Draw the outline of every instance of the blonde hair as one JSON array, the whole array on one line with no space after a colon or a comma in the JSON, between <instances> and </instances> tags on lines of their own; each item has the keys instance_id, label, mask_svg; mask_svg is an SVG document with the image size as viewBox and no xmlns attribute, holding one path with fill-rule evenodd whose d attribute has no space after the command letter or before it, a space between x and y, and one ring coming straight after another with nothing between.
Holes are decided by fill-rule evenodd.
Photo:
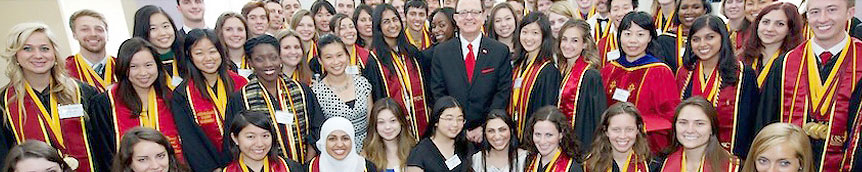
<instances>
[{"instance_id":1,"label":"blonde hair","mask_svg":"<svg viewBox=\"0 0 862 172\"><path fill-rule=\"evenodd\" d=\"M560 30L560 34L565 33L566 30L571 29L578 29L582 31L582 35L579 35L582 40L583 48L580 54L580 58L584 58L584 61L588 63L588 68L596 69L600 69L602 66L599 57L595 39L593 37L590 31L592 31L589 24L585 20L579 19L571 19L564 23ZM566 59L563 55L560 47L562 38L557 38L555 47L557 50L556 55L557 61L560 67L561 72L565 71L572 66L567 66Z\"/></svg>"},{"instance_id":2,"label":"blonde hair","mask_svg":"<svg viewBox=\"0 0 862 172\"><path fill-rule=\"evenodd\" d=\"M574 9L570 4L568 1L554 1L549 10L552 14L553 13L559 14L571 19L571 18L575 18L575 16L579 16L581 14L574 14L576 13Z\"/></svg>"},{"instance_id":3,"label":"blonde hair","mask_svg":"<svg viewBox=\"0 0 862 172\"><path fill-rule=\"evenodd\" d=\"M812 164L813 156L809 139L803 130L798 126L786 123L773 123L763 128L756 136L753 142L750 150L743 167L743 172L756 171L755 164L758 156L768 149L777 145L783 145L792 149L793 152L799 160L801 169L798 171L803 172L814 172L814 168Z\"/></svg>"},{"instance_id":4,"label":"blonde hair","mask_svg":"<svg viewBox=\"0 0 862 172\"><path fill-rule=\"evenodd\" d=\"M46 24L40 23L21 23L13 27L10 31L7 37L6 47L0 56L6 60L8 65L6 69L6 74L9 79L6 89L13 86L15 89L15 95L19 102L23 100L26 94L25 86L26 78L24 78L23 70L17 61L17 52L21 50L27 40L33 33L38 32L44 33L48 37L49 41L53 47L54 63L51 70L51 77L50 92L58 95L57 100L59 104L72 104L79 103L80 101L77 89L76 81L72 79L66 74L65 61L60 59L58 48L57 40Z\"/></svg>"}]
</instances>

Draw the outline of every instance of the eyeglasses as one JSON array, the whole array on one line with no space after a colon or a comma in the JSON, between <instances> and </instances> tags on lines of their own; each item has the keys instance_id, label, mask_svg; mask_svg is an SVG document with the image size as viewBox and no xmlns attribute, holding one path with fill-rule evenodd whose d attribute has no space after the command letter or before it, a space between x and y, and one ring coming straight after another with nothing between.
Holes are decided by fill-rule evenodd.
<instances>
[{"instance_id":1,"label":"eyeglasses","mask_svg":"<svg viewBox=\"0 0 862 172\"><path fill-rule=\"evenodd\" d=\"M482 12L481 10L466 10L462 11L458 11L457 14L465 16L478 16L483 13Z\"/></svg>"}]
</instances>

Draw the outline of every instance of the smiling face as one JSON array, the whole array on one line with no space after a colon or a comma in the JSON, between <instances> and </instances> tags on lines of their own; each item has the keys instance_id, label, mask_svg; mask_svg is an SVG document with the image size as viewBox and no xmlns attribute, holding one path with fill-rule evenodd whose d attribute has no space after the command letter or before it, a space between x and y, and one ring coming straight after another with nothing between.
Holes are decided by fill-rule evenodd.
<instances>
[{"instance_id":1,"label":"smiling face","mask_svg":"<svg viewBox=\"0 0 862 172\"><path fill-rule=\"evenodd\" d=\"M215 74L220 66L221 62L221 55L218 50L213 43L208 39L204 38L198 40L192 47L190 51L192 61L196 68L202 72L206 74Z\"/></svg>"},{"instance_id":2,"label":"smiling face","mask_svg":"<svg viewBox=\"0 0 862 172\"><path fill-rule=\"evenodd\" d=\"M299 37L304 41L310 41L313 39L314 35L316 32L314 24L314 20L309 16L303 16L300 20L295 29Z\"/></svg>"},{"instance_id":3,"label":"smiling face","mask_svg":"<svg viewBox=\"0 0 862 172\"><path fill-rule=\"evenodd\" d=\"M59 172L63 171L59 164L55 162L50 161L45 158L23 158L17 162L14 166L15 172Z\"/></svg>"},{"instance_id":4,"label":"smiling face","mask_svg":"<svg viewBox=\"0 0 862 172\"><path fill-rule=\"evenodd\" d=\"M251 159L256 161L260 161L264 159L269 153L273 143L272 134L268 131L264 129L251 124L250 124L245 127L237 134L231 136L232 138L239 148L241 156L245 158Z\"/></svg>"},{"instance_id":5,"label":"smiling face","mask_svg":"<svg viewBox=\"0 0 862 172\"><path fill-rule=\"evenodd\" d=\"M393 39L397 38L401 31L402 27L401 20L396 16L395 11L389 10L384 10L381 16L382 17L380 26L382 30L383 34L383 36L389 39Z\"/></svg>"},{"instance_id":6,"label":"smiling face","mask_svg":"<svg viewBox=\"0 0 862 172\"><path fill-rule=\"evenodd\" d=\"M825 42L837 43L845 37L846 33L845 29L849 20L855 13L855 7L848 7L848 3L844 0L819 0L815 3L807 2L807 16L809 27L814 33L816 43L827 43Z\"/></svg>"},{"instance_id":7,"label":"smiling face","mask_svg":"<svg viewBox=\"0 0 862 172\"><path fill-rule=\"evenodd\" d=\"M297 37L292 36L288 36L280 41L281 50L280 55L283 65L295 67L299 64L303 57L303 53L300 41Z\"/></svg>"},{"instance_id":8,"label":"smiling face","mask_svg":"<svg viewBox=\"0 0 862 172\"><path fill-rule=\"evenodd\" d=\"M409 29L415 32L420 32L424 27L425 22L427 18L427 11L423 8L414 8L412 7L407 10L406 15L406 19L408 23L408 25L407 25Z\"/></svg>"},{"instance_id":9,"label":"smiling face","mask_svg":"<svg viewBox=\"0 0 862 172\"><path fill-rule=\"evenodd\" d=\"M155 13L150 16L149 36L148 41L152 43L156 48L163 49L170 49L176 38L175 33L174 27L169 20L165 14L161 13Z\"/></svg>"},{"instance_id":10,"label":"smiling face","mask_svg":"<svg viewBox=\"0 0 862 172\"><path fill-rule=\"evenodd\" d=\"M388 109L385 109L380 111L377 115L376 124L376 129L381 138L386 141L394 141L401 132L401 127L400 123L392 111Z\"/></svg>"},{"instance_id":11,"label":"smiling face","mask_svg":"<svg viewBox=\"0 0 862 172\"><path fill-rule=\"evenodd\" d=\"M452 38L454 35L454 27L451 23L448 18L444 13L441 12L437 12L434 17L433 15L431 26L431 33L432 35L438 43L443 42L447 40Z\"/></svg>"},{"instance_id":12,"label":"smiling face","mask_svg":"<svg viewBox=\"0 0 862 172\"><path fill-rule=\"evenodd\" d=\"M717 60L721 47L722 38L720 34L707 27L703 27L695 32L691 37L691 47L694 54L698 56L699 60L704 61L715 59Z\"/></svg>"},{"instance_id":13,"label":"smiling face","mask_svg":"<svg viewBox=\"0 0 862 172\"><path fill-rule=\"evenodd\" d=\"M272 82L277 80L282 71L281 65L283 63L277 48L270 44L259 44L252 48L252 53L250 54L251 60L251 65L253 69L256 76L260 79L266 81Z\"/></svg>"},{"instance_id":14,"label":"smiling face","mask_svg":"<svg viewBox=\"0 0 862 172\"><path fill-rule=\"evenodd\" d=\"M360 12L357 20L356 27L362 37L366 37L369 38L373 36L372 27L372 22L371 15L367 12Z\"/></svg>"},{"instance_id":15,"label":"smiling face","mask_svg":"<svg viewBox=\"0 0 862 172\"><path fill-rule=\"evenodd\" d=\"M551 121L543 120L535 123L532 135L536 148L541 156L545 157L554 156L550 154L559 148L560 140L562 139L562 135L555 124Z\"/></svg>"},{"instance_id":16,"label":"smiling face","mask_svg":"<svg viewBox=\"0 0 862 172\"><path fill-rule=\"evenodd\" d=\"M633 21L628 29L621 31L620 36L621 47L624 53L628 57L643 57L646 53L646 49L651 39L650 31L644 29L635 23Z\"/></svg>"},{"instance_id":17,"label":"smiling face","mask_svg":"<svg viewBox=\"0 0 862 172\"><path fill-rule=\"evenodd\" d=\"M686 28L690 28L693 23L697 17L704 15L706 11L704 5L701 0L681 0L678 10L679 15L679 19L682 25Z\"/></svg>"},{"instance_id":18,"label":"smiling face","mask_svg":"<svg viewBox=\"0 0 862 172\"><path fill-rule=\"evenodd\" d=\"M276 31L280 29L283 25L284 20L284 16L282 7L278 3L273 1L269 1L269 2L265 4L266 9L269 13L270 15L268 23L269 23L269 29L273 31Z\"/></svg>"},{"instance_id":19,"label":"smiling face","mask_svg":"<svg viewBox=\"0 0 862 172\"><path fill-rule=\"evenodd\" d=\"M676 134L676 138L685 149L691 149L700 148L706 146L710 137L712 132L711 123L704 111L700 107L694 106L686 106L681 109L675 123Z\"/></svg>"},{"instance_id":20,"label":"smiling face","mask_svg":"<svg viewBox=\"0 0 862 172\"><path fill-rule=\"evenodd\" d=\"M746 8L744 5L744 0L724 0L723 6L724 14L728 19L739 19L745 17L745 13L744 9Z\"/></svg>"},{"instance_id":21,"label":"smiling face","mask_svg":"<svg viewBox=\"0 0 862 172\"><path fill-rule=\"evenodd\" d=\"M355 8L355 4L354 0L337 0L335 7L337 13L343 14L349 17L351 17L354 12Z\"/></svg>"},{"instance_id":22,"label":"smiling face","mask_svg":"<svg viewBox=\"0 0 862 172\"><path fill-rule=\"evenodd\" d=\"M454 139L461 131L463 128L464 122L464 116L462 110L456 107L454 108L449 108L444 110L439 117L439 121L436 125L436 132L435 136L445 137L450 139Z\"/></svg>"},{"instance_id":23,"label":"smiling face","mask_svg":"<svg viewBox=\"0 0 862 172\"><path fill-rule=\"evenodd\" d=\"M494 30L499 37L508 38L512 36L515 30L516 22L515 17L513 12L507 8L500 8L494 15L493 21L494 25Z\"/></svg>"},{"instance_id":24,"label":"smiling face","mask_svg":"<svg viewBox=\"0 0 862 172\"><path fill-rule=\"evenodd\" d=\"M158 76L158 70L157 65L155 58L149 50L144 49L139 51L133 55L129 65L128 78L127 78L135 89L146 90L152 86Z\"/></svg>"},{"instance_id":25,"label":"smiling face","mask_svg":"<svg viewBox=\"0 0 862 172\"><path fill-rule=\"evenodd\" d=\"M353 146L352 145L352 141L350 136L345 132L341 130L335 130L330 133L326 138L326 144L325 142L326 149L326 153L332 157L337 160L342 160L346 158L351 151Z\"/></svg>"},{"instance_id":26,"label":"smiling face","mask_svg":"<svg viewBox=\"0 0 862 172\"><path fill-rule=\"evenodd\" d=\"M346 51L344 45L336 42L334 43L328 44L324 46L320 49L321 54L320 59L321 64L324 66L324 69L328 75L339 76L343 74L348 64L349 55Z\"/></svg>"},{"instance_id":27,"label":"smiling face","mask_svg":"<svg viewBox=\"0 0 862 172\"><path fill-rule=\"evenodd\" d=\"M464 33L465 35L469 35L476 34L481 32L481 28L485 21L485 17L482 8L481 1L475 0L467 0L463 1L457 1L458 5L456 11L454 15L455 20L460 32Z\"/></svg>"},{"instance_id":28,"label":"smiling face","mask_svg":"<svg viewBox=\"0 0 862 172\"><path fill-rule=\"evenodd\" d=\"M330 21L329 21L331 17L333 14L328 12L324 7L320 7L322 8L318 10L318 12L314 14L314 20L316 28L321 32L330 32L329 25Z\"/></svg>"},{"instance_id":29,"label":"smiling face","mask_svg":"<svg viewBox=\"0 0 862 172\"><path fill-rule=\"evenodd\" d=\"M583 37L584 31L575 27L570 27L563 31L560 38L560 45L559 49L565 59L570 59L579 57L585 47Z\"/></svg>"},{"instance_id":30,"label":"smiling face","mask_svg":"<svg viewBox=\"0 0 862 172\"><path fill-rule=\"evenodd\" d=\"M17 51L15 56L24 73L39 74L48 74L54 66L56 61L55 48L48 37L44 32L34 32L26 39L22 48L18 51Z\"/></svg>"},{"instance_id":31,"label":"smiling face","mask_svg":"<svg viewBox=\"0 0 862 172\"><path fill-rule=\"evenodd\" d=\"M754 21L761 10L773 2L775 2L775 0L745 0L745 9L744 7L745 15L746 19L750 21Z\"/></svg>"},{"instance_id":32,"label":"smiling face","mask_svg":"<svg viewBox=\"0 0 862 172\"><path fill-rule=\"evenodd\" d=\"M533 52L538 51L540 46L542 43L542 39L543 35L537 21L532 23L528 24L523 27L520 32L520 42L524 50L528 52Z\"/></svg>"},{"instance_id":33,"label":"smiling face","mask_svg":"<svg viewBox=\"0 0 862 172\"><path fill-rule=\"evenodd\" d=\"M247 40L247 35L246 28L239 18L232 17L225 20L225 21L221 29L221 32L223 36L222 40L227 46L227 48L234 49L241 49Z\"/></svg>"},{"instance_id":34,"label":"smiling face","mask_svg":"<svg viewBox=\"0 0 862 172\"><path fill-rule=\"evenodd\" d=\"M169 169L170 161L168 153L165 147L155 142L150 141L146 140L142 140L133 146L133 151L132 158L130 166L133 172L167 172Z\"/></svg>"},{"instance_id":35,"label":"smiling face","mask_svg":"<svg viewBox=\"0 0 862 172\"><path fill-rule=\"evenodd\" d=\"M782 44L790 29L788 24L789 22L785 13L780 10L774 10L769 12L763 16L758 24L757 29L757 35L761 40L762 44L765 45Z\"/></svg>"},{"instance_id":36,"label":"smiling face","mask_svg":"<svg viewBox=\"0 0 862 172\"><path fill-rule=\"evenodd\" d=\"M248 20L249 29L252 35L252 37L254 37L265 34L269 26L268 21L269 23L269 18L268 18L266 13L266 9L262 8L256 8L249 11L249 12L246 16L247 22Z\"/></svg>"},{"instance_id":37,"label":"smiling face","mask_svg":"<svg viewBox=\"0 0 862 172\"><path fill-rule=\"evenodd\" d=\"M339 26L336 31L336 35L338 35L346 45L351 46L357 41L357 34L356 27L351 19L347 18L343 18L341 21L337 21L335 22L339 22Z\"/></svg>"},{"instance_id":38,"label":"smiling face","mask_svg":"<svg viewBox=\"0 0 862 172\"><path fill-rule=\"evenodd\" d=\"M74 24L73 36L79 43L79 45L87 51L92 52L104 52L105 49L107 34L106 24L97 18L89 16L82 16L75 19Z\"/></svg>"},{"instance_id":39,"label":"smiling face","mask_svg":"<svg viewBox=\"0 0 862 172\"><path fill-rule=\"evenodd\" d=\"M625 153L631 151L634 144L637 140L638 131L638 127L634 116L630 114L619 114L612 117L608 120L607 136L612 147L615 152L621 153Z\"/></svg>"},{"instance_id":40,"label":"smiling face","mask_svg":"<svg viewBox=\"0 0 862 172\"><path fill-rule=\"evenodd\" d=\"M771 146L762 152L761 154L757 155L755 162L756 170L762 172L771 171L782 172L795 172L801 170L801 164L802 160L796 155L797 152L789 145L787 145L791 143L779 143L779 144Z\"/></svg>"},{"instance_id":41,"label":"smiling face","mask_svg":"<svg viewBox=\"0 0 862 172\"><path fill-rule=\"evenodd\" d=\"M179 0L178 3L178 7L177 5L178 10L182 15L185 20L188 20L197 22L201 22L203 19L203 17L205 9L205 5L203 1L204 0Z\"/></svg>"},{"instance_id":42,"label":"smiling face","mask_svg":"<svg viewBox=\"0 0 862 172\"><path fill-rule=\"evenodd\" d=\"M485 137L491 145L493 149L498 150L504 150L508 149L509 143L511 139L511 134L509 126L500 118L496 118L488 121L484 129Z\"/></svg>"},{"instance_id":43,"label":"smiling face","mask_svg":"<svg viewBox=\"0 0 862 172\"><path fill-rule=\"evenodd\" d=\"M565 22L569 19L565 16L556 13L550 12L552 13L549 13L548 17L552 31L552 36L555 38L559 38L559 34L560 30Z\"/></svg>"},{"instance_id":44,"label":"smiling face","mask_svg":"<svg viewBox=\"0 0 862 172\"><path fill-rule=\"evenodd\" d=\"M623 17L628 13L632 11L633 11L633 5L631 0L615 0L610 2L611 6L609 20L613 22L615 26L620 26L620 23Z\"/></svg>"}]
</instances>

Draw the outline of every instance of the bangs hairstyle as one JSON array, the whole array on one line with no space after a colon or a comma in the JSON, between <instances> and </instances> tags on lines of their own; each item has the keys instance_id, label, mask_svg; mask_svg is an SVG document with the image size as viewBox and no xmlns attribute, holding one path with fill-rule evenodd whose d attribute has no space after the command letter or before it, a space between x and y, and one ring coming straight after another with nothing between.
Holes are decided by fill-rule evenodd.
<instances>
[{"instance_id":1,"label":"bangs hairstyle","mask_svg":"<svg viewBox=\"0 0 862 172\"><path fill-rule=\"evenodd\" d=\"M773 11L779 10L783 12L787 19L786 24L788 31L786 36L782 39L782 43L778 51L783 54L791 50L804 41L801 34L803 27L803 19L801 15L797 13L798 9L794 4L786 2L776 2L762 9L750 27L748 32L752 34L745 42L743 46L744 51L741 52L742 56L742 61L746 64L752 64L756 60L764 60L770 57L762 57L761 52L764 47L761 39L757 34L759 28L759 24L762 20L763 16Z\"/></svg>"},{"instance_id":2,"label":"bangs hairstyle","mask_svg":"<svg viewBox=\"0 0 862 172\"><path fill-rule=\"evenodd\" d=\"M249 13L253 10L257 8L262 8L264 11L268 21L270 14L268 10L267 10L265 6L265 2L261 1L251 1L247 3L241 8L241 15L244 16L248 16Z\"/></svg>"},{"instance_id":3,"label":"bangs hairstyle","mask_svg":"<svg viewBox=\"0 0 862 172\"><path fill-rule=\"evenodd\" d=\"M463 113L463 107L454 97L448 96L438 98L434 104L432 113L426 126L426 130L422 136L423 139L430 139L435 134L437 130L437 126L444 111L450 109L455 108L459 111ZM461 157L471 157L469 144L471 144L466 137L466 130L462 129L454 139L454 152L457 156ZM462 162L463 167L472 167L472 163L469 158L467 158L467 162ZM463 123L464 121L460 121Z\"/></svg>"},{"instance_id":4,"label":"bangs hairstyle","mask_svg":"<svg viewBox=\"0 0 862 172\"><path fill-rule=\"evenodd\" d=\"M406 54L408 58L414 58L419 57L420 51L413 45L409 43L405 35L403 23L404 23L403 19L391 4L386 3L377 5L374 10L372 16L372 31L373 35L372 42L372 48L381 64L391 72L395 70L392 60L393 58L390 52L393 51L385 40L381 25L382 21L382 14L386 11L391 11L402 25L402 30L401 28L395 41L400 54Z\"/></svg>"},{"instance_id":5,"label":"bangs hairstyle","mask_svg":"<svg viewBox=\"0 0 862 172\"><path fill-rule=\"evenodd\" d=\"M428 6L425 0L410 0L406 2L403 7L404 8L403 11L405 12L405 16L406 14L410 8L418 8L423 9L423 11L427 13L428 9Z\"/></svg>"},{"instance_id":6,"label":"bangs hairstyle","mask_svg":"<svg viewBox=\"0 0 862 172\"><path fill-rule=\"evenodd\" d=\"M15 169L17 163L23 160L33 158L43 158L51 162L57 163L60 167L60 171L65 172L74 172L69 165L67 165L56 149L44 142L36 140L28 140L24 142L11 148L5 158L4 164L2 172L15 172L19 170Z\"/></svg>"},{"instance_id":7,"label":"bangs hairstyle","mask_svg":"<svg viewBox=\"0 0 862 172\"><path fill-rule=\"evenodd\" d=\"M638 9L637 9L639 4L638 0L631 0L632 11L638 11ZM606 4L608 10L610 11L611 7L611 2L615 0L608 0L608 2ZM678 0L674 0L674 3L678 3ZM655 3L655 5L659 5L660 6L659 4Z\"/></svg>"},{"instance_id":8,"label":"bangs hairstyle","mask_svg":"<svg viewBox=\"0 0 862 172\"><path fill-rule=\"evenodd\" d=\"M337 30L340 30L340 26L343 24L341 22L346 19L352 21L348 16L344 14L339 13L334 15L330 18L330 24L329 26L330 30L333 34L337 34L338 33ZM354 21L354 30L356 25ZM358 36L358 29L357 31L357 38Z\"/></svg>"},{"instance_id":9,"label":"bangs hairstyle","mask_svg":"<svg viewBox=\"0 0 862 172\"><path fill-rule=\"evenodd\" d=\"M710 121L711 132L704 152L705 163L709 163L711 167L710 171L719 171L723 164L728 163L733 156L733 155L721 147L720 143L717 138L719 129L717 117L718 113L711 102L700 96L695 96L684 100L676 107L675 114L672 122L671 138L671 145L663 151L663 155L668 155L683 147L676 136L677 136L677 129L676 125L682 109L689 106L697 108L703 111L703 112Z\"/></svg>"},{"instance_id":10,"label":"bangs hairstyle","mask_svg":"<svg viewBox=\"0 0 862 172\"><path fill-rule=\"evenodd\" d=\"M495 26L496 21L494 20L497 16L497 11L504 9L508 9L512 15L514 22L513 26L517 27L519 22L518 18L517 16L521 14L515 14L514 8L508 3L499 3L493 7L490 11L486 26L485 27L485 31L489 38L495 39L499 39L499 35L496 31ZM451 12L448 16L453 27L457 25L452 17L455 11L453 8ZM515 28L512 35L514 35L515 30L519 29ZM434 13L431 14L432 18ZM446 9L442 8L438 10Z\"/></svg>"},{"instance_id":11,"label":"bangs hairstyle","mask_svg":"<svg viewBox=\"0 0 862 172\"><path fill-rule=\"evenodd\" d=\"M157 75L155 80L151 86L160 97L165 100L170 100L172 95L172 91L168 86L166 79L167 75L157 52L152 44L141 38L133 37L126 40L120 45L116 60L116 69L114 70L118 79L115 89L117 89L117 95L125 106L132 112L131 114L133 118L138 118L144 109L141 107L142 103L139 96L136 92L134 87L130 80L131 61L134 59L134 55L140 52L144 52L152 56L152 61L156 67L157 71ZM170 103L164 104L170 108Z\"/></svg>"},{"instance_id":12,"label":"bangs hairstyle","mask_svg":"<svg viewBox=\"0 0 862 172\"><path fill-rule=\"evenodd\" d=\"M267 131L272 136L276 136L275 130L271 122L271 118L267 112L259 111L249 111L245 110L247 111L242 111L235 115L229 126L229 134L231 139L229 139L229 149L233 156L233 160L238 160L242 153L237 143L234 139L234 137L238 138L241 131L245 128L251 126L257 127ZM267 157L270 159L276 159L278 148L278 139L272 137L270 149L267 153Z\"/></svg>"},{"instance_id":13,"label":"bangs hairstyle","mask_svg":"<svg viewBox=\"0 0 862 172\"><path fill-rule=\"evenodd\" d=\"M492 109L485 118L485 122L482 127L486 130L488 129L487 125L489 121L495 119L499 119L503 121L509 130L509 140L507 144L508 149L506 153L507 157L506 161L509 165L509 172L515 172L516 168L514 167L519 167L517 153L518 155L519 143L517 137L517 128L514 122L506 111L502 109ZM484 156L481 157L482 162L482 169L488 169L487 161L486 157L490 156L490 151L495 149L490 143L487 139L483 139L482 143L482 152ZM483 138L488 138L488 137L485 131L482 131Z\"/></svg>"},{"instance_id":14,"label":"bangs hairstyle","mask_svg":"<svg viewBox=\"0 0 862 172\"><path fill-rule=\"evenodd\" d=\"M611 118L620 115L627 115L632 116L635 120L637 131L636 139L631 149L638 158L635 162L650 161L650 148L644 128L644 124L643 119L634 104L627 102L620 102L611 106L602 114L600 126L595 132L595 137L591 145L593 145L584 164L589 169L611 169L614 162L612 154L614 150L608 136L610 121Z\"/></svg>"},{"instance_id":15,"label":"bangs hairstyle","mask_svg":"<svg viewBox=\"0 0 862 172\"><path fill-rule=\"evenodd\" d=\"M515 57L514 63L515 65L523 63L527 63L526 60L528 59L527 55L528 53L523 47L520 42L520 33L523 28L527 25L534 23L538 24L542 35L538 55L536 58L537 61L552 60L554 52L554 39L551 32L550 24L546 15L541 12L536 11L526 15L517 27L514 33L514 39L513 39L516 58Z\"/></svg>"},{"instance_id":16,"label":"bangs hairstyle","mask_svg":"<svg viewBox=\"0 0 862 172\"><path fill-rule=\"evenodd\" d=\"M296 11L292 17L291 18L290 22L291 29L296 30L297 27L303 18L307 16L308 17L312 20L312 24L313 23L315 22L311 12L307 10L303 9L299 9L301 10ZM312 26L315 27L312 32L315 32L311 35L313 35L312 40L317 40L317 31L316 26ZM304 42L303 45L305 44Z\"/></svg>"},{"instance_id":17,"label":"bangs hairstyle","mask_svg":"<svg viewBox=\"0 0 862 172\"><path fill-rule=\"evenodd\" d=\"M769 149L778 146L784 146L784 148L790 148L791 153L799 160L800 166L799 172L814 172L815 169L812 163L814 161L813 157L812 148L810 144L809 138L802 128L793 124L785 123L773 123L761 129L754 139L750 152L747 157L742 170L747 172L752 171L756 171L755 165L759 156Z\"/></svg>"},{"instance_id":18,"label":"bangs hairstyle","mask_svg":"<svg viewBox=\"0 0 862 172\"><path fill-rule=\"evenodd\" d=\"M217 70L218 75L225 85L225 89L228 93L232 93L234 90L234 84L233 79L229 76L229 72L230 64L229 60L224 55L224 49L220 46L221 43L215 33L208 29L192 29L187 35L184 46L187 50L184 54L189 58L186 63L188 75L195 85L189 85L189 87L194 87L199 90L207 90L209 86L207 85L202 71L198 69L191 58L192 58L191 53L193 47L201 41L210 41L215 47L221 57L220 58L219 66ZM201 91L200 93L204 99L212 101L209 93L205 91Z\"/></svg>"},{"instance_id":19,"label":"bangs hairstyle","mask_svg":"<svg viewBox=\"0 0 862 172\"><path fill-rule=\"evenodd\" d=\"M44 33L48 39L51 53L53 54L55 60L50 72L51 74L52 84L49 85L50 92L58 95L57 100L58 104L75 104L81 101L78 95L78 91L75 87L79 87L77 81L68 76L65 65L65 60L61 59L59 52L59 46L58 41L51 30L43 23L20 23L11 28L8 34L5 46L0 57L5 58L7 63L6 71L6 75L9 79L9 83L7 84L6 88L12 87L16 88L14 94L19 102L23 101L25 95L27 95L25 87L26 78L24 78L23 69L18 62L17 57L17 53L24 48L26 41L35 33ZM0 121L8 120L5 118Z\"/></svg>"},{"instance_id":20,"label":"bangs hairstyle","mask_svg":"<svg viewBox=\"0 0 862 172\"><path fill-rule=\"evenodd\" d=\"M731 42L730 35L727 30L727 26L722 19L717 16L711 14L707 14L699 17L694 21L691 28L689 28L689 35L685 44L685 51L683 57L683 67L690 71L695 71L695 63L702 60L695 54L691 45L694 34L703 29L708 29L719 34L721 41L720 50L715 58L718 58L718 71L721 78L721 88L738 83L740 78L737 76L740 70L740 68L733 51L734 47Z\"/></svg>"},{"instance_id":21,"label":"bangs hairstyle","mask_svg":"<svg viewBox=\"0 0 862 172\"><path fill-rule=\"evenodd\" d=\"M529 124L526 128L523 139L524 143L524 147L532 154L529 156L538 156L538 151L535 143L532 137L536 123L543 121L547 121L552 123L562 137L559 141L558 145L562 153L574 159L578 162L582 162L580 154L579 142L569 121L557 107L553 105L549 105L540 108L535 112L529 120Z\"/></svg>"},{"instance_id":22,"label":"bangs hairstyle","mask_svg":"<svg viewBox=\"0 0 862 172\"><path fill-rule=\"evenodd\" d=\"M177 26L171 17L162 8L155 6L151 5L147 5L142 7L136 11L134 19L133 37L139 37L145 40L149 41L150 33L150 20L151 16L158 14L164 15L173 28L174 36L174 41L171 45L171 50L174 55L174 61L177 65L177 69L180 76L186 76L187 72L185 64L188 60L185 55L183 47L184 35L178 31Z\"/></svg>"},{"instance_id":23,"label":"bangs hairstyle","mask_svg":"<svg viewBox=\"0 0 862 172\"><path fill-rule=\"evenodd\" d=\"M360 4L356 7L352 16L352 20L353 20L355 26L358 26L359 16L361 13L365 13L372 17L372 13L373 9L368 5L367 5L363 2L364 3ZM366 47L369 43L365 42L367 41L361 37L359 29L357 27L357 33L358 37L356 43L362 47Z\"/></svg>"},{"instance_id":24,"label":"bangs hairstyle","mask_svg":"<svg viewBox=\"0 0 862 172\"><path fill-rule=\"evenodd\" d=\"M314 16L317 15L320 10L324 10L330 14L332 15L336 14L336 11L333 5L327 0L315 0L312 4L312 5L310 9L310 13L315 24L315 29L319 29L316 27L318 22L322 22L317 20ZM319 30L316 31L320 32Z\"/></svg>"},{"instance_id":25,"label":"bangs hairstyle","mask_svg":"<svg viewBox=\"0 0 862 172\"><path fill-rule=\"evenodd\" d=\"M388 163L384 141L384 140L377 131L377 121L381 112L387 110L393 114L401 129L401 132L395 137L398 147L396 153L400 162L406 162L411 150L412 145L416 145L416 138L412 137L414 135L407 132L413 131L408 124L404 110L394 99L388 97L377 100L373 105L371 113L368 119L369 120L367 134L368 138L364 140L362 155L378 167L386 167ZM403 170L406 168L406 164L401 163L399 168Z\"/></svg>"},{"instance_id":26,"label":"bangs hairstyle","mask_svg":"<svg viewBox=\"0 0 862 172\"><path fill-rule=\"evenodd\" d=\"M325 46L332 45L337 45L341 47L348 56L349 58L349 53L348 49L343 42L339 37L332 34L326 34L321 37L317 42L317 47L322 50ZM322 59L324 51L317 51L316 57L320 58ZM321 78L326 77L327 73L324 69L320 69L322 70L322 74ZM320 63L321 66L325 66L321 61Z\"/></svg>"},{"instance_id":27,"label":"bangs hairstyle","mask_svg":"<svg viewBox=\"0 0 862 172\"><path fill-rule=\"evenodd\" d=\"M650 54L655 54L655 50L657 45L655 43L658 35L654 24L652 16L646 12L640 11L633 11L628 13L621 19L620 26L617 31L617 38L621 38L622 32L629 29L634 25L636 25L641 28L648 31L650 35L650 41L647 46L645 53ZM621 55L625 55L624 49L619 47L619 51ZM617 45L622 45L621 39L617 39Z\"/></svg>"},{"instance_id":28,"label":"bangs hairstyle","mask_svg":"<svg viewBox=\"0 0 862 172\"><path fill-rule=\"evenodd\" d=\"M583 44L583 48L580 54L579 53L580 57L572 57L575 58L584 58L584 61L588 63L588 68L593 69L599 69L601 64L599 57L595 39L592 37L590 25L585 21L581 19L570 19L564 23L560 30L561 34L570 29L579 29L582 34L577 36L581 38L581 40L579 43ZM559 50L555 54L557 59L556 60L559 66L561 71L570 67L566 62L566 57L562 54L561 49L562 35L560 35L560 38L556 40L556 46Z\"/></svg>"},{"instance_id":29,"label":"bangs hairstyle","mask_svg":"<svg viewBox=\"0 0 862 172\"><path fill-rule=\"evenodd\" d=\"M169 162L168 171L173 172L183 172L190 171L187 167L180 163L178 161L175 155L176 153L167 138L159 131L145 127L135 127L124 133L120 141L118 151L112 162L112 171L117 172L133 172L131 165L135 155L134 148L138 143L145 141L153 142L161 146L165 149L167 158L168 156Z\"/></svg>"},{"instance_id":30,"label":"bangs hairstyle","mask_svg":"<svg viewBox=\"0 0 862 172\"><path fill-rule=\"evenodd\" d=\"M302 60L305 54L303 53L300 55L300 59L294 71L298 77L298 81L305 84L311 84L311 76L313 75L309 67L308 68L307 60ZM290 29L284 29L279 31L275 34L280 46L285 46L281 42L288 38L295 38L300 45L300 50L303 52L306 52L305 47L302 46L302 42L298 35L294 30ZM281 47L277 47L280 52Z\"/></svg>"},{"instance_id":31,"label":"bangs hairstyle","mask_svg":"<svg viewBox=\"0 0 862 172\"><path fill-rule=\"evenodd\" d=\"M674 15L675 13L673 20L674 24L678 24L677 25L681 24L681 22L679 18L679 11L683 0L675 0L676 5ZM712 12L712 7L710 1L711 0L694 0L696 1L700 1L704 9L704 13L703 15L711 14Z\"/></svg>"}]
</instances>

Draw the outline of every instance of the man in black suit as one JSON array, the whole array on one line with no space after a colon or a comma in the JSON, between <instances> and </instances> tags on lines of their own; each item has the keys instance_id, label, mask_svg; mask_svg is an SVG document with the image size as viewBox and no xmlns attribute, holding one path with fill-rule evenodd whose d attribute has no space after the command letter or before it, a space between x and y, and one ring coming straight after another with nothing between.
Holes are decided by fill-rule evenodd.
<instances>
[{"instance_id":1,"label":"man in black suit","mask_svg":"<svg viewBox=\"0 0 862 172\"><path fill-rule=\"evenodd\" d=\"M460 34L455 38L442 43L433 48L430 85L433 96L437 98L444 96L454 96L464 108L466 123L464 127L467 131L467 139L477 143L482 141L482 127L486 115L490 109L505 109L511 94L512 80L512 67L510 61L510 54L507 46L497 41L482 35L481 28L485 20L481 0L461 0L457 2L455 18Z\"/></svg>"}]
</instances>

